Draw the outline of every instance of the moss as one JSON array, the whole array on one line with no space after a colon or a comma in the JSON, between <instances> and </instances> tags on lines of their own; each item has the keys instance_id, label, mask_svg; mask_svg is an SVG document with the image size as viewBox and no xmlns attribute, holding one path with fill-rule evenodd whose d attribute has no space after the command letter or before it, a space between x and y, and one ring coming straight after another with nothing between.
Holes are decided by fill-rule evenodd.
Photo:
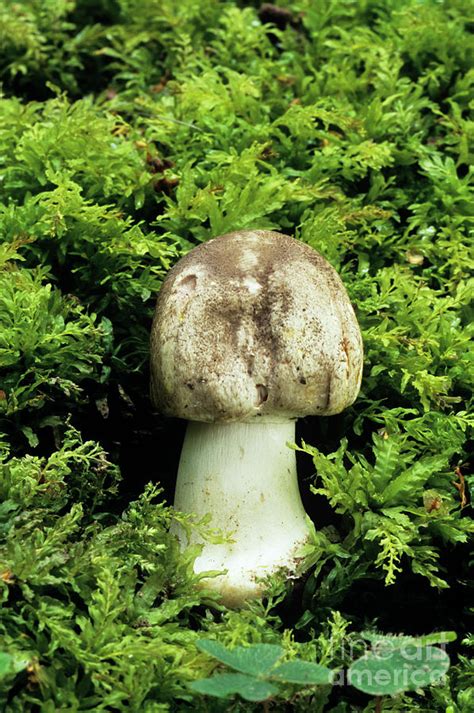
<instances>
[{"instance_id":1,"label":"moss","mask_svg":"<svg viewBox=\"0 0 474 713\"><path fill-rule=\"evenodd\" d=\"M4 91L0 103L0 420L1 648L29 661L27 668L6 675L0 688L4 710L220 710L191 693L186 683L209 674L209 661L194 645L203 631L226 644L279 643L291 653L335 667L345 663L340 651L369 623L386 632L424 633L442 628L459 632L450 676L444 686L390 702L391 710L472 710L474 692L467 634L472 629L468 452L472 387L471 312L472 119L473 49L468 0L323 0L294 0L277 10L234 1L196 0L135 2L131 0L0 0L0 69ZM187 250L215 235L241 228L274 229L291 234L320 251L339 270L356 308L366 350L362 393L352 408L339 417L307 420L300 428L313 459L299 453L303 496L316 525L310 571L290 592L271 582L269 599L240 612L225 612L191 573L194 551L180 554L167 528L182 428L152 413L148 397L148 342L155 297L165 273ZM291 699L295 710L370 710L372 704L337 686L328 701L317 695ZM253 710L252 704L234 702L233 710ZM342 619L330 616L335 605Z\"/></svg>"}]
</instances>

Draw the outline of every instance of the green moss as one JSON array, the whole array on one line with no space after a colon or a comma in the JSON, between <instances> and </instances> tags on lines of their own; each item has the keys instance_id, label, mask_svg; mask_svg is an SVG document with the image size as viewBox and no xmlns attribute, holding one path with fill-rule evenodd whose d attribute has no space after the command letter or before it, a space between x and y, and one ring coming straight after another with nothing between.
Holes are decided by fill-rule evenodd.
<instances>
[{"instance_id":1,"label":"green moss","mask_svg":"<svg viewBox=\"0 0 474 713\"><path fill-rule=\"evenodd\" d=\"M82 382L87 379L106 379L101 363L111 346L111 325L104 317L99 324L96 315L88 315L81 306L72 300L64 297L49 284L44 284L44 277L39 270L17 269L13 266L0 272L0 367L2 375L3 396L1 402L1 414L11 418L20 410L41 408L48 402L63 398L80 398Z\"/></svg>"},{"instance_id":2,"label":"green moss","mask_svg":"<svg viewBox=\"0 0 474 713\"><path fill-rule=\"evenodd\" d=\"M387 702L387 710L450 710L468 713L473 707L474 683L469 652L472 525L467 462L472 414L472 134L473 46L469 0L299 0L281 4L282 13L235 1L0 0L0 325L0 585L0 648L30 665L13 667L0 684L2 707L7 711L64 710L209 711L230 709L193 695L187 684L211 673L211 663L194 645L202 633L228 646L262 643L282 644L288 654L334 667L348 664L366 626L412 634L454 628L465 642L450 649L454 664L444 685ZM152 412L148 399L148 338L155 296L168 269L192 246L226 231L249 227L280 229L321 251L343 276L362 327L366 355L361 395L351 409L333 419L309 419L302 428L312 460L302 454L302 488L316 527L308 574L292 590L270 581L269 598L237 613L224 610L192 573L193 549L181 554L168 528L174 516L170 509L180 430ZM291 693L292 710L373 710L373 704L338 686L331 696ZM234 701L232 711L258 710L253 704Z\"/></svg>"}]
</instances>

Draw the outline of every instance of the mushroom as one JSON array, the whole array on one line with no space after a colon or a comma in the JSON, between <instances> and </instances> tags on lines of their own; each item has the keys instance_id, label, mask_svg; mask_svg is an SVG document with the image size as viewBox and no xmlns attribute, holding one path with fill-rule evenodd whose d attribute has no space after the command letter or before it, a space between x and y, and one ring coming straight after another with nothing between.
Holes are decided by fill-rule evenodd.
<instances>
[{"instance_id":1,"label":"mushroom","mask_svg":"<svg viewBox=\"0 0 474 713\"><path fill-rule=\"evenodd\" d=\"M300 497L297 478L295 452L287 444L295 441L295 419L309 415L336 415L355 400L360 387L363 356L362 342L357 320L343 284L335 270L319 253L300 241L276 232L254 230L229 233L195 247L174 266L165 280L157 300L151 340L151 395L161 413L189 420L179 465L174 505L177 510L202 516L211 513L211 526L230 534L230 540L220 544L205 542L194 566L196 572L226 571L204 581L219 592L226 606L238 606L263 592L263 577L281 570L291 577L300 559L300 550L310 537L311 527Z\"/></svg>"}]
</instances>

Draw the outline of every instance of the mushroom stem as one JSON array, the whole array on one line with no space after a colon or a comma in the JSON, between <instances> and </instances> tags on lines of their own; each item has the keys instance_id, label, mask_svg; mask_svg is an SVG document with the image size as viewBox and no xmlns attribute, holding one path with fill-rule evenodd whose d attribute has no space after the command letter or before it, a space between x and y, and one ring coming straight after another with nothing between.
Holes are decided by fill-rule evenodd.
<instances>
[{"instance_id":1,"label":"mushroom stem","mask_svg":"<svg viewBox=\"0 0 474 713\"><path fill-rule=\"evenodd\" d=\"M310 530L298 488L295 452L285 444L295 441L295 420L261 419L248 422L211 423L189 422L181 456L176 487L175 508L179 511L196 514L199 518L211 512L211 525L229 535L233 541L222 544L203 543L203 548L195 563L195 572L227 569L227 573L206 580L206 586L219 590L226 606L239 606L247 599L261 594L263 587L257 580L283 567L291 574L296 568L300 548L307 541Z\"/></svg>"}]
</instances>

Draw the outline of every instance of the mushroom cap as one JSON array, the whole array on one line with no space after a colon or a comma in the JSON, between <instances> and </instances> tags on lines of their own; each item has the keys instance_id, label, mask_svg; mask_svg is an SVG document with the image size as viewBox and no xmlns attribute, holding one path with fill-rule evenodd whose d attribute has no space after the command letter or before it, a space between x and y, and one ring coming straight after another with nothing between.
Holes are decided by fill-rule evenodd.
<instances>
[{"instance_id":1,"label":"mushroom cap","mask_svg":"<svg viewBox=\"0 0 474 713\"><path fill-rule=\"evenodd\" d=\"M255 230L234 232L210 240L194 248L171 269L158 296L151 337L151 393L154 404L164 414L202 422L244 421L259 417L288 418L339 413L354 401L360 388L363 359L363 345L357 320L345 289L336 271L318 252L298 240L276 232Z\"/></svg>"}]
</instances>

